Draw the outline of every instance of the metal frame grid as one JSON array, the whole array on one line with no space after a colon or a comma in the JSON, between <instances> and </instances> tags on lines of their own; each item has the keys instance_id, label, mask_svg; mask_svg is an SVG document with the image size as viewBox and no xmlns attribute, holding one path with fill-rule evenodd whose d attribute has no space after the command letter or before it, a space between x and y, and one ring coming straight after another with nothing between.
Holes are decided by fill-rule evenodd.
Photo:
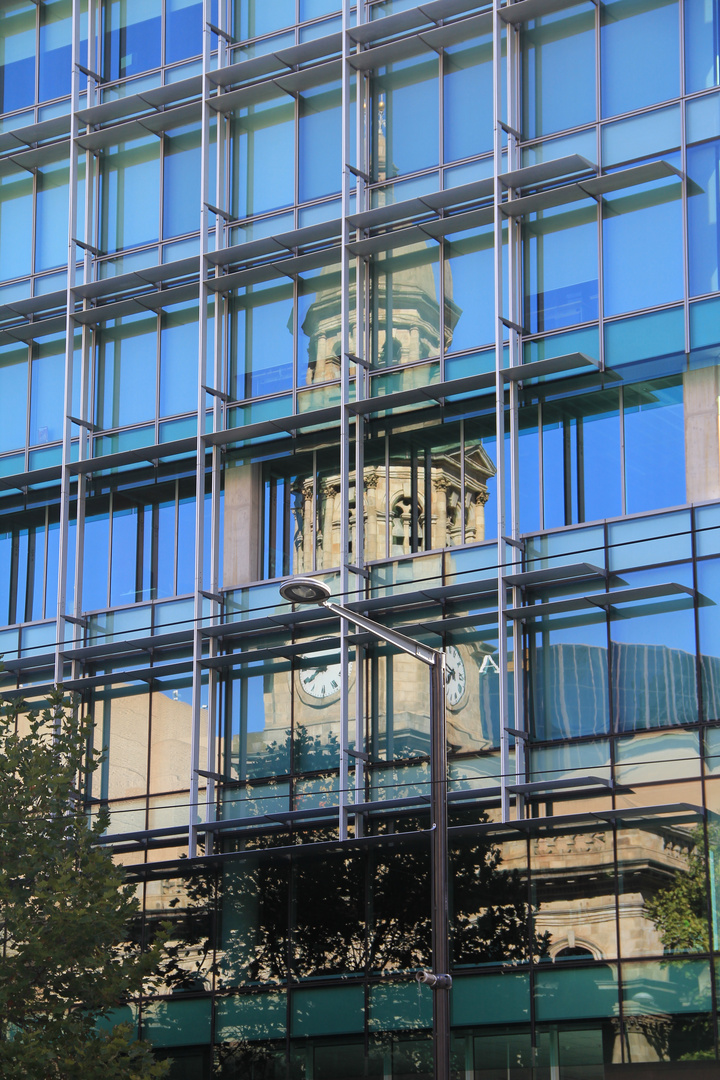
<instances>
[{"instance_id":1,"label":"metal frame grid","mask_svg":"<svg viewBox=\"0 0 720 1080\"><path fill-rule=\"evenodd\" d=\"M248 60L235 60L228 0L219 4L218 25L211 24L211 0L204 0L202 75L113 101L100 101L101 1L89 0L87 56L81 55L80 0L73 0L71 140L13 153L25 166L69 150L69 226L66 292L37 298L20 311L28 320L12 331L24 341L62 327L66 334L62 464L38 474L27 473L3 481L21 487L31 479L60 479L60 556L54 681L81 688L102 685L104 676L83 677L83 661L102 655L102 647L87 647L82 607L83 529L86 486L93 472L180 453L196 460L194 628L176 638L192 645L192 725L188 850L195 856L200 832L205 836L205 854L212 853L216 796L215 745L222 659L218 642L228 624L219 578L220 504L223 449L240 440L327 423L339 424L341 521L340 596L364 611L370 606L369 572L364 563L362 492L365 432L371 415L394 406L445 400L448 395L494 389L497 438L497 528L499 557L496 581L501 729L501 818L524 819L526 788L522 623L529 582L519 528L518 411L521 381L603 362L578 354L523 365L521 222L523 215L675 173L664 161L595 176L596 166L577 155L523 168L520 153L520 28L526 20L568 7L568 0L497 0L479 14L468 0L439 0L372 21L370 4L342 1L342 32ZM374 398L370 372L369 268L372 255L492 221L494 229L495 372L442 382ZM371 207L371 78L376 67L431 49L441 56L447 46L479 32L493 33L493 142L491 179L392 204ZM342 275L340 404L297 414L297 364L293 364L294 417L228 429L223 360L229 329L229 290L280 274L295 279L302 270L331 264L339 259ZM341 211L339 219L300 228L296 211L293 231L229 246L229 112L280 88L289 94L339 74L342 112ZM199 301L198 436L158 446L94 457L92 413L92 327L104 320L198 296ZM200 255L145 272L96 281L99 151L139 131L159 133L201 118ZM367 640L352 634L344 622L340 631L342 676L338 837L361 836L365 809L365 716L369 706L363 680ZM16 134L30 143L64 134L64 120L43 122ZM205 580L205 488L210 487L209 580ZM72 416L73 368L81 363L80 417ZM74 560L75 599L72 614L66 611L70 558ZM211 127L215 125L216 187L210 191ZM77 205L78 178L82 160L86 175L84 208ZM355 691L349 692L348 664L352 649L356 650ZM34 313L64 306L66 315L35 321ZM80 74L88 76L87 98L81 109ZM75 500L77 519L75 548L69 543ZM214 316L214 338L209 342L208 311ZM77 238L81 212L84 217L84 242ZM202 800L207 827L197 824ZM350 551L353 507L356 543ZM199 761L204 734L208 760ZM214 216L214 251L208 241ZM515 767L511 768L511 739L515 746Z\"/></svg>"}]
</instances>

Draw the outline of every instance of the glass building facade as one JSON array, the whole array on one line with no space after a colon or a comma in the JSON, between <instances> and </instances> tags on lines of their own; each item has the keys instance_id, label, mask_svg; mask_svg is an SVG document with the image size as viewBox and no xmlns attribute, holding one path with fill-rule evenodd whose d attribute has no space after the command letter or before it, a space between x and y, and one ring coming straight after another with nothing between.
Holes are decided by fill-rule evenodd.
<instances>
[{"instance_id":1,"label":"glass building facade","mask_svg":"<svg viewBox=\"0 0 720 1080\"><path fill-rule=\"evenodd\" d=\"M0 635L4 693L37 699L58 681L80 695L107 755L87 802L110 810L107 841L139 889L143 941L170 919L176 944L155 994L122 1010L171 1062L175 1080L320 1080L432 1076L432 991L416 988L414 971L430 965L430 687L423 665L320 610L284 603L277 587L296 573L320 577L338 600L447 653L451 1074L464 1080L618 1080L718 1076L720 963L720 220L720 14L717 0L493 0L141 0L5 0L0 9Z\"/></svg>"}]
</instances>

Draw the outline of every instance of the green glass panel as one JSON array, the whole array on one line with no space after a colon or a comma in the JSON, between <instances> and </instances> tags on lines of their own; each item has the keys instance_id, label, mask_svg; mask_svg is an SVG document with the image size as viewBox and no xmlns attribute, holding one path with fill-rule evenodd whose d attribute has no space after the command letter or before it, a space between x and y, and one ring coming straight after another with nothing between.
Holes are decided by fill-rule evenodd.
<instances>
[{"instance_id":1,"label":"green glass panel","mask_svg":"<svg viewBox=\"0 0 720 1080\"><path fill-rule=\"evenodd\" d=\"M454 980L451 996L451 1023L456 1026L502 1023L528 1022L530 1015L530 995L529 976L524 973L507 972L501 975L467 976L457 976Z\"/></svg>"},{"instance_id":2,"label":"green glass panel","mask_svg":"<svg viewBox=\"0 0 720 1080\"><path fill-rule=\"evenodd\" d=\"M219 998L216 1005L215 1028L215 1042L242 1040L254 1041L273 1038L284 1038L286 1031L286 1007L287 999L284 991L275 993L262 993Z\"/></svg>"},{"instance_id":3,"label":"green glass panel","mask_svg":"<svg viewBox=\"0 0 720 1080\"><path fill-rule=\"evenodd\" d=\"M417 1028L427 1028L432 1026L433 1000L431 989L408 982L403 982L371 987L370 994L368 1027L372 1031L388 1031Z\"/></svg>"},{"instance_id":4,"label":"green glass panel","mask_svg":"<svg viewBox=\"0 0 720 1080\"><path fill-rule=\"evenodd\" d=\"M542 970L538 972L535 982L535 1004L536 1016L539 1021L569 1020L590 1017L611 1017L617 1015L618 1005L617 973L614 964L587 968Z\"/></svg>"},{"instance_id":5,"label":"green glass panel","mask_svg":"<svg viewBox=\"0 0 720 1080\"><path fill-rule=\"evenodd\" d=\"M291 1034L295 1036L307 1036L326 1035L355 1032L362 1032L364 1025L364 988L360 986L349 986L340 988L319 988L296 990L292 995Z\"/></svg>"},{"instance_id":6,"label":"green glass panel","mask_svg":"<svg viewBox=\"0 0 720 1080\"><path fill-rule=\"evenodd\" d=\"M210 1034L211 1002L208 998L197 1000L181 1000L157 1002L149 1006L143 1013L142 1035L157 1047L172 1047L209 1043Z\"/></svg>"}]
</instances>

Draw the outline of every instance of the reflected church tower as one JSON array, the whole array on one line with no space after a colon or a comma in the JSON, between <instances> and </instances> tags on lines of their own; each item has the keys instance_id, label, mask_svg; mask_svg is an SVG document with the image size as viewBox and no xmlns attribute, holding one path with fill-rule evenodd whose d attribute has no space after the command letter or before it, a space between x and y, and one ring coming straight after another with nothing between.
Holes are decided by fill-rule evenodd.
<instances>
[{"instance_id":1,"label":"reflected church tower","mask_svg":"<svg viewBox=\"0 0 720 1080\"><path fill-rule=\"evenodd\" d=\"M460 451L433 454L426 483L418 484L409 458L391 459L386 466L365 469L363 504L366 561L459 545L474 542L485 539L485 505L488 500L488 482L495 474L495 467L482 446L465 455L464 470ZM375 256L371 289L371 346L374 370L409 365L441 354L441 323L438 290L430 251L423 242ZM295 571L300 574L340 565L340 475L325 478L316 494L316 528L312 527L313 483L309 481L296 483ZM311 385L341 378L341 296L338 270L328 267L319 277L316 298L308 309L301 328L309 341L306 383ZM448 350L461 310L453 301L450 267L445 264L444 347ZM378 180L386 179L385 103L381 94L377 117ZM427 368L402 368L402 389L410 389L427 383ZM351 472L351 534L353 550L357 507L355 475ZM349 306L350 352L356 352L356 312L352 298Z\"/></svg>"}]
</instances>

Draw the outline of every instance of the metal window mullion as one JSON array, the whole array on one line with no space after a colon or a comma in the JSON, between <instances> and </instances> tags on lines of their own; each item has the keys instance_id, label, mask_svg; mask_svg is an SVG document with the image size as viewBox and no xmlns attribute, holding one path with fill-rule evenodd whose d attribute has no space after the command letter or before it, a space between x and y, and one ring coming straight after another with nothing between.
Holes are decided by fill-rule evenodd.
<instances>
[{"instance_id":1,"label":"metal window mullion","mask_svg":"<svg viewBox=\"0 0 720 1080\"><path fill-rule=\"evenodd\" d=\"M355 422L356 530L355 563L360 569L365 567L365 502L364 489L366 425L364 417L357 414ZM367 281L367 264L360 256L355 261L355 336L354 351L362 359L367 358L365 326ZM357 168L368 173L368 158L365 122L368 79L359 73L355 77L355 157ZM356 645L355 658L355 753L365 752L365 665L366 649ZM365 787L364 759L356 755L354 777L354 801L358 803L364 801ZM355 400L364 400L369 394L368 373L364 364L355 364ZM355 185L357 212L365 211L367 203L365 179L358 175ZM359 601L366 595L366 579L358 574L356 585L356 596ZM363 835L363 818L358 814L355 819L355 835ZM364 22L364 5L357 4L357 24Z\"/></svg>"},{"instance_id":2,"label":"metal window mullion","mask_svg":"<svg viewBox=\"0 0 720 1080\"><path fill-rule=\"evenodd\" d=\"M349 559L350 468L350 418L349 407L350 381L349 377L350 361L349 325L350 277L349 227L351 173L348 168L350 157L350 94L352 73L349 62L350 0L343 0L342 9L341 164L342 191L341 196L341 322L340 331L341 353L340 454L340 584L341 602L347 602L349 587L348 563ZM340 760L339 789L339 839L347 839L349 769L348 765L349 683L349 665L348 622L341 619L340 632L341 685L339 754Z\"/></svg>"},{"instance_id":3,"label":"metal window mullion","mask_svg":"<svg viewBox=\"0 0 720 1080\"><path fill-rule=\"evenodd\" d=\"M501 208L502 189L499 178L502 171L502 75L501 71L502 23L500 16L500 0L493 0L493 129L494 235L494 305L495 327L495 396L496 452L497 526L498 561L498 646L501 779L501 814L503 822L509 820L509 756L507 674L507 638L505 610L505 483L504 406L505 390L502 370L504 354L503 293L503 262L502 239L503 214Z\"/></svg>"},{"instance_id":4,"label":"metal window mullion","mask_svg":"<svg viewBox=\"0 0 720 1080\"><path fill-rule=\"evenodd\" d=\"M203 0L203 60L202 83L201 164L199 288L198 334L199 338L197 383L197 423L195 489L195 557L191 743L190 752L188 853L191 858L197 854L197 810L199 786L198 777L202 715L202 669L203 647L202 622L204 611L204 512L205 490L205 395L204 384L207 359L207 311L208 289L206 283L208 268L208 208L209 138L209 96L212 89L208 75L211 63L211 0Z\"/></svg>"},{"instance_id":5,"label":"metal window mullion","mask_svg":"<svg viewBox=\"0 0 720 1080\"><path fill-rule=\"evenodd\" d=\"M509 390L510 420L511 518L511 538L518 543L520 538L519 413L519 380L512 380ZM521 222L518 218L508 220L508 308L510 319L518 325L523 325L522 281L521 276ZM508 26L506 30L506 59L509 126L520 131L521 121L519 103L519 28ZM513 653L513 714L511 727L525 732L523 669L521 658L523 654L522 623L514 619L512 627ZM525 781L525 746L522 739L515 739L515 775L517 784ZM522 364L522 337L516 330L510 329L510 363L514 366ZM508 170L518 169L521 165L516 136L508 132ZM512 546L510 551L513 573L522 571L522 559L519 547ZM512 604L516 607L521 601L520 591L513 587ZM518 817L522 816L522 796L516 798Z\"/></svg>"},{"instance_id":6,"label":"metal window mullion","mask_svg":"<svg viewBox=\"0 0 720 1080\"><path fill-rule=\"evenodd\" d=\"M71 127L69 149L68 258L67 262L64 394L59 539L57 621L54 679L56 685L62 684L63 679L65 632L65 616L67 597L67 571L69 531L71 472L71 424L74 348L74 280L76 256L74 238L76 234L77 208L77 157L76 140L78 132L77 112L79 107L80 15L80 0L73 0L72 14L71 79ZM75 587L77 596L78 584L76 580Z\"/></svg>"},{"instance_id":7,"label":"metal window mullion","mask_svg":"<svg viewBox=\"0 0 720 1080\"><path fill-rule=\"evenodd\" d=\"M222 451L219 445L213 443L211 474L211 527L210 592L216 597L220 591L220 571L219 560L220 544L222 469ZM207 742L206 771L212 774L217 768L215 734L217 730L219 695L219 672L212 667L208 674ZM223 299L220 293L214 293L213 346L213 387L222 392L223 365L222 360L222 324L221 315ZM216 121L216 188L213 201L217 207L225 209L225 189L222 162L224 146L221 141L219 115ZM209 821L215 817L215 781L209 776L206 781L205 817ZM224 418L224 405L220 397L213 395L213 434L222 429ZM224 218L216 214L215 229L215 246L218 251L223 243ZM227 43L220 34L218 40L218 68L225 66L227 59ZM211 599L213 623L222 617L222 604ZM214 658L218 649L217 637L208 642L209 656ZM206 854L212 854L213 832L206 834ZM225 29L225 14L220 3L218 13L220 29ZM207 143L209 164L210 142L210 118L208 109ZM207 317L207 297L204 310L198 317L204 321ZM205 187L209 182L209 175L205 180ZM208 198L203 194L203 204Z\"/></svg>"}]
</instances>

